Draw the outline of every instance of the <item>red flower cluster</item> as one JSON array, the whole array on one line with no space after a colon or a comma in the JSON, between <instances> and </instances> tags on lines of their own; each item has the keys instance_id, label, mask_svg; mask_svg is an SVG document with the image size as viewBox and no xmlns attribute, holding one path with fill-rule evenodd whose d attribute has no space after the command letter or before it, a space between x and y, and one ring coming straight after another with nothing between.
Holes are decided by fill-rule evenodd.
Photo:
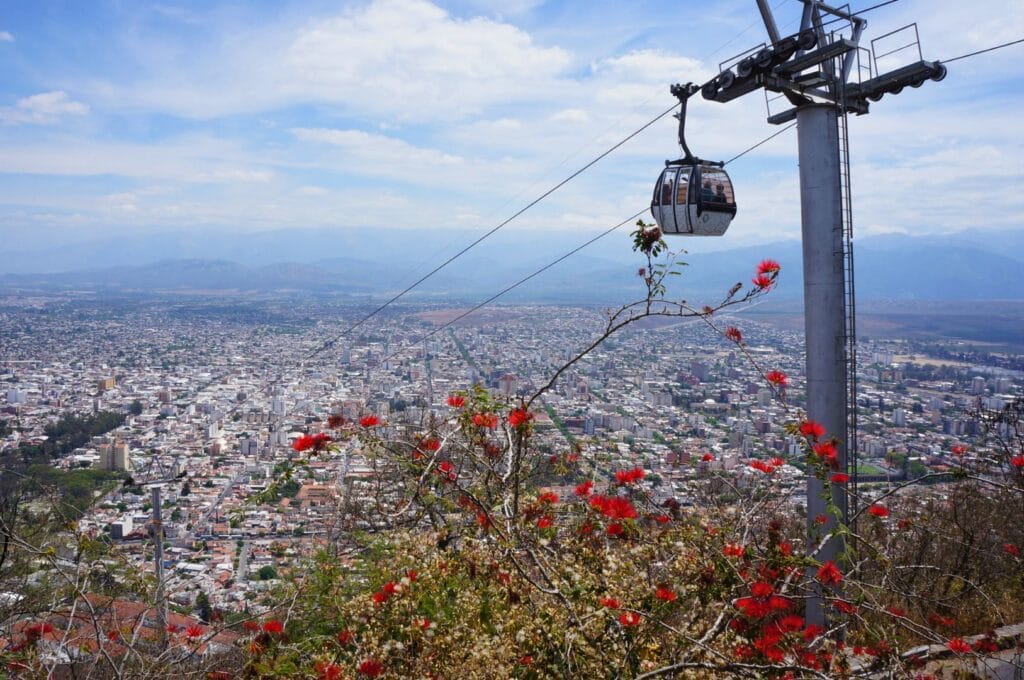
<instances>
[{"instance_id":1,"label":"red flower cluster","mask_svg":"<svg viewBox=\"0 0 1024 680\"><path fill-rule=\"evenodd\" d=\"M543 516L537 520L536 524L539 529L545 529L553 526L554 522L553 518L549 516Z\"/></svg>"},{"instance_id":2,"label":"red flower cluster","mask_svg":"<svg viewBox=\"0 0 1024 680\"><path fill-rule=\"evenodd\" d=\"M622 612L618 618L620 624L624 627L634 627L640 624L643 618L637 612Z\"/></svg>"},{"instance_id":3,"label":"red flower cluster","mask_svg":"<svg viewBox=\"0 0 1024 680\"><path fill-rule=\"evenodd\" d=\"M419 442L418 448L426 452L437 452L441 447L441 441L435 438L427 438Z\"/></svg>"},{"instance_id":4,"label":"red flower cluster","mask_svg":"<svg viewBox=\"0 0 1024 680\"><path fill-rule=\"evenodd\" d=\"M559 501L559 497L557 493L550 491L544 491L539 495L537 499L538 503L545 503L554 504Z\"/></svg>"},{"instance_id":5,"label":"red flower cluster","mask_svg":"<svg viewBox=\"0 0 1024 680\"><path fill-rule=\"evenodd\" d=\"M665 602L674 602L677 598L677 594L669 588L664 586L659 586L656 590L655 594L656 598Z\"/></svg>"},{"instance_id":6,"label":"red flower cluster","mask_svg":"<svg viewBox=\"0 0 1024 680\"><path fill-rule=\"evenodd\" d=\"M629 470L622 470L616 471L615 476L618 483L624 485L640 481L645 478L645 471L641 468L637 467Z\"/></svg>"},{"instance_id":7,"label":"red flower cluster","mask_svg":"<svg viewBox=\"0 0 1024 680\"><path fill-rule=\"evenodd\" d=\"M634 519L638 517L637 511L631 502L626 498L615 496L594 495L590 499L589 504L607 517L614 520L630 519Z\"/></svg>"},{"instance_id":8,"label":"red flower cluster","mask_svg":"<svg viewBox=\"0 0 1024 680\"><path fill-rule=\"evenodd\" d=\"M319 674L320 680L339 680L342 676L342 669L339 665L322 661L317 662L315 667Z\"/></svg>"},{"instance_id":9,"label":"red flower cluster","mask_svg":"<svg viewBox=\"0 0 1024 680\"><path fill-rule=\"evenodd\" d=\"M283 623L278 620L271 619L262 624L262 628L264 632L274 635L283 633L284 629Z\"/></svg>"},{"instance_id":10,"label":"red flower cluster","mask_svg":"<svg viewBox=\"0 0 1024 680\"><path fill-rule=\"evenodd\" d=\"M957 637L950 640L947 645L950 650L958 654L970 654L973 650L970 644L963 640L962 638Z\"/></svg>"},{"instance_id":11,"label":"red flower cluster","mask_svg":"<svg viewBox=\"0 0 1024 680\"><path fill-rule=\"evenodd\" d=\"M951 452L958 457L962 457L966 452L968 448L964 445L958 444L951 447Z\"/></svg>"},{"instance_id":12,"label":"red flower cluster","mask_svg":"<svg viewBox=\"0 0 1024 680\"><path fill-rule=\"evenodd\" d=\"M378 677L383 671L383 665L380 661L373 657L368 657L361 662L358 667L358 671L359 673L368 677Z\"/></svg>"},{"instance_id":13,"label":"red flower cluster","mask_svg":"<svg viewBox=\"0 0 1024 680\"><path fill-rule=\"evenodd\" d=\"M1021 551L1019 547L1012 543L1004 543L1002 547L1003 552L1014 557L1021 557Z\"/></svg>"},{"instance_id":14,"label":"red flower cluster","mask_svg":"<svg viewBox=\"0 0 1024 680\"><path fill-rule=\"evenodd\" d=\"M706 453L702 455L701 460L705 462L709 462L714 460L715 458L713 454L711 453Z\"/></svg>"},{"instance_id":15,"label":"red flower cluster","mask_svg":"<svg viewBox=\"0 0 1024 680\"><path fill-rule=\"evenodd\" d=\"M728 326L724 332L724 336L729 340L737 344L742 343L743 339L742 332L737 328L733 326Z\"/></svg>"},{"instance_id":16,"label":"red flower cluster","mask_svg":"<svg viewBox=\"0 0 1024 680\"><path fill-rule=\"evenodd\" d=\"M592 491L594 484L592 480L587 480L577 485L574 490L574 495L581 497L585 497L590 495Z\"/></svg>"},{"instance_id":17,"label":"red flower cluster","mask_svg":"<svg viewBox=\"0 0 1024 680\"><path fill-rule=\"evenodd\" d=\"M1010 458L1010 464L1014 467L1020 468L1024 468L1024 455L1018 455Z\"/></svg>"},{"instance_id":18,"label":"red flower cluster","mask_svg":"<svg viewBox=\"0 0 1024 680\"><path fill-rule=\"evenodd\" d=\"M450 407L455 408L462 408L465 403L465 397L459 395L453 394L448 396L447 403Z\"/></svg>"},{"instance_id":19,"label":"red flower cluster","mask_svg":"<svg viewBox=\"0 0 1024 680\"><path fill-rule=\"evenodd\" d=\"M761 460L755 460L749 464L752 469L758 470L767 474L772 474L776 468L771 463Z\"/></svg>"},{"instance_id":20,"label":"red flower cluster","mask_svg":"<svg viewBox=\"0 0 1024 680\"><path fill-rule=\"evenodd\" d=\"M736 557L738 558L743 557L745 550L743 545L739 544L726 544L723 549L723 553L725 556Z\"/></svg>"},{"instance_id":21,"label":"red flower cluster","mask_svg":"<svg viewBox=\"0 0 1024 680\"><path fill-rule=\"evenodd\" d=\"M608 597L600 599L600 605L607 608L616 609L620 608L620 602L615 598Z\"/></svg>"},{"instance_id":22,"label":"red flower cluster","mask_svg":"<svg viewBox=\"0 0 1024 680\"><path fill-rule=\"evenodd\" d=\"M381 421L377 416L372 414L364 416L360 419L360 425L365 428L375 427L379 425Z\"/></svg>"},{"instance_id":23,"label":"red flower cluster","mask_svg":"<svg viewBox=\"0 0 1024 680\"><path fill-rule=\"evenodd\" d=\"M479 427L490 429L495 429L498 424L498 416L490 413L478 413L473 415L472 420L473 424Z\"/></svg>"},{"instance_id":24,"label":"red flower cluster","mask_svg":"<svg viewBox=\"0 0 1024 680\"><path fill-rule=\"evenodd\" d=\"M885 506L878 504L873 504L868 508L867 512L872 515L880 518L884 518L889 516L889 510Z\"/></svg>"},{"instance_id":25,"label":"red flower cluster","mask_svg":"<svg viewBox=\"0 0 1024 680\"><path fill-rule=\"evenodd\" d=\"M315 435L305 434L299 437L293 442L292 447L295 451L300 452L308 450L321 451L325 449L327 445L332 441L331 437L325 433L319 433Z\"/></svg>"},{"instance_id":26,"label":"red flower cluster","mask_svg":"<svg viewBox=\"0 0 1024 680\"><path fill-rule=\"evenodd\" d=\"M534 415L530 413L524 408L517 408L510 411L507 419L509 424L513 427L517 428L526 424L533 419Z\"/></svg>"},{"instance_id":27,"label":"red flower cluster","mask_svg":"<svg viewBox=\"0 0 1024 680\"><path fill-rule=\"evenodd\" d=\"M835 444L830 441L826 441L815 444L813 447L813 452L825 461L831 464L836 462L838 453Z\"/></svg>"},{"instance_id":28,"label":"red flower cluster","mask_svg":"<svg viewBox=\"0 0 1024 680\"><path fill-rule=\"evenodd\" d=\"M817 572L817 577L820 582L826 585L833 584L839 584L842 580L842 573L833 561L829 560L820 567Z\"/></svg>"},{"instance_id":29,"label":"red flower cluster","mask_svg":"<svg viewBox=\"0 0 1024 680\"><path fill-rule=\"evenodd\" d=\"M450 482L454 482L457 478L457 472L453 463L449 461L442 461L437 466L435 473L439 475L443 479Z\"/></svg>"},{"instance_id":30,"label":"red flower cluster","mask_svg":"<svg viewBox=\"0 0 1024 680\"><path fill-rule=\"evenodd\" d=\"M800 434L806 437L810 437L816 440L825 435L825 427L816 421L806 420L800 423L799 430Z\"/></svg>"},{"instance_id":31,"label":"red flower cluster","mask_svg":"<svg viewBox=\"0 0 1024 680\"><path fill-rule=\"evenodd\" d=\"M779 263L771 259L765 259L759 263L755 273L755 277L752 280L753 285L760 289L766 289L773 285L780 270Z\"/></svg>"},{"instance_id":32,"label":"red flower cluster","mask_svg":"<svg viewBox=\"0 0 1024 680\"><path fill-rule=\"evenodd\" d=\"M778 370L773 369L773 370L767 372L764 376L765 380L771 384L781 388L788 386L788 376L784 373Z\"/></svg>"},{"instance_id":33,"label":"red flower cluster","mask_svg":"<svg viewBox=\"0 0 1024 680\"><path fill-rule=\"evenodd\" d=\"M194 624L189 626L185 630L185 635L190 638L195 639L203 636L205 632L202 626L196 625Z\"/></svg>"},{"instance_id":34,"label":"red flower cluster","mask_svg":"<svg viewBox=\"0 0 1024 680\"><path fill-rule=\"evenodd\" d=\"M848 474L842 473L834 473L831 477L831 482L838 484L845 484L849 482L850 478Z\"/></svg>"}]
</instances>

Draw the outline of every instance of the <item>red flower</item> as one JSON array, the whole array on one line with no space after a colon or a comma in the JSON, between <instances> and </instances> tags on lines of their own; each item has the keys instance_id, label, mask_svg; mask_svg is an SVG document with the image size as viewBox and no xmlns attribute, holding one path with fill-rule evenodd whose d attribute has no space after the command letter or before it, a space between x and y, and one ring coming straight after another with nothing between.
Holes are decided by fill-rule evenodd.
<instances>
[{"instance_id":1,"label":"red flower","mask_svg":"<svg viewBox=\"0 0 1024 680\"><path fill-rule=\"evenodd\" d=\"M1024 468L1024 455L1018 455L1010 458L1010 464L1015 467L1020 468Z\"/></svg>"},{"instance_id":2,"label":"red flower","mask_svg":"<svg viewBox=\"0 0 1024 680\"><path fill-rule=\"evenodd\" d=\"M851 603L844 600L835 600L833 604L836 609L842 613L848 615L854 615L857 611L857 607Z\"/></svg>"},{"instance_id":3,"label":"red flower","mask_svg":"<svg viewBox=\"0 0 1024 680\"><path fill-rule=\"evenodd\" d=\"M889 510L885 506L878 504L873 504L868 508L867 512L872 515L881 518L886 518L889 514Z\"/></svg>"},{"instance_id":4,"label":"red flower","mask_svg":"<svg viewBox=\"0 0 1024 680\"><path fill-rule=\"evenodd\" d=\"M829 560L820 567L817 572L817 577L820 582L827 585L830 584L839 584L842 580L842 573L838 568L833 561Z\"/></svg>"},{"instance_id":5,"label":"red flower","mask_svg":"<svg viewBox=\"0 0 1024 680\"><path fill-rule=\"evenodd\" d=\"M660 524L664 524L669 523L671 519L669 515L663 514L658 515L654 516L654 520Z\"/></svg>"},{"instance_id":6,"label":"red flower","mask_svg":"<svg viewBox=\"0 0 1024 680\"><path fill-rule=\"evenodd\" d=\"M339 680L342 676L342 668L337 664L320 661L316 664L316 668L320 675L320 680Z\"/></svg>"},{"instance_id":7,"label":"red flower","mask_svg":"<svg viewBox=\"0 0 1024 680\"><path fill-rule=\"evenodd\" d=\"M600 604L604 607L608 608L617 609L621 606L619 602L616 598L609 597L600 599Z\"/></svg>"},{"instance_id":8,"label":"red flower","mask_svg":"<svg viewBox=\"0 0 1024 680\"><path fill-rule=\"evenodd\" d=\"M702 461L707 462L713 461L716 457L711 453L705 453L701 458Z\"/></svg>"},{"instance_id":9,"label":"red flower","mask_svg":"<svg viewBox=\"0 0 1024 680\"><path fill-rule=\"evenodd\" d=\"M931 613L928 617L928 621L935 626L948 627L954 626L956 622L956 618L941 615L936 613Z\"/></svg>"},{"instance_id":10,"label":"red flower","mask_svg":"<svg viewBox=\"0 0 1024 680\"><path fill-rule=\"evenodd\" d=\"M516 408L511 411L508 416L508 423L513 427L517 428L533 419L533 415L529 413L525 408Z\"/></svg>"},{"instance_id":11,"label":"red flower","mask_svg":"<svg viewBox=\"0 0 1024 680\"><path fill-rule=\"evenodd\" d=\"M481 512L477 514L476 520L478 525L483 528L486 529L492 526L492 522L486 513Z\"/></svg>"},{"instance_id":12,"label":"red flower","mask_svg":"<svg viewBox=\"0 0 1024 680\"><path fill-rule=\"evenodd\" d=\"M533 664L535 659L530 655L525 655L519 659L519 664L525 666L529 666Z\"/></svg>"},{"instance_id":13,"label":"red flower","mask_svg":"<svg viewBox=\"0 0 1024 680\"><path fill-rule=\"evenodd\" d=\"M726 544L723 549L723 554L727 556L734 557L743 557L744 553L744 546L739 544Z\"/></svg>"},{"instance_id":14,"label":"red flower","mask_svg":"<svg viewBox=\"0 0 1024 680\"><path fill-rule=\"evenodd\" d=\"M1004 543L1002 548L1005 553L1014 557L1020 557L1021 551L1019 547L1012 543Z\"/></svg>"},{"instance_id":15,"label":"red flower","mask_svg":"<svg viewBox=\"0 0 1024 680\"><path fill-rule=\"evenodd\" d=\"M109 630L106 634L107 639L112 642L117 640L120 636L119 630Z\"/></svg>"},{"instance_id":16,"label":"red flower","mask_svg":"<svg viewBox=\"0 0 1024 680\"><path fill-rule=\"evenodd\" d=\"M779 628L785 632L796 632L802 630L805 624L803 617L794 614L792 615L788 615L779 620Z\"/></svg>"},{"instance_id":17,"label":"red flower","mask_svg":"<svg viewBox=\"0 0 1024 680\"><path fill-rule=\"evenodd\" d=\"M192 638L197 638L202 637L205 631L201 626L193 624L189 626L185 629L185 633L187 637Z\"/></svg>"},{"instance_id":18,"label":"red flower","mask_svg":"<svg viewBox=\"0 0 1024 680\"><path fill-rule=\"evenodd\" d=\"M375 427L381 423L380 419L375 415L370 414L365 416L360 419L360 425L365 428Z\"/></svg>"},{"instance_id":19,"label":"red flower","mask_svg":"<svg viewBox=\"0 0 1024 680\"><path fill-rule=\"evenodd\" d=\"M817 439L825 435L825 427L816 421L806 420L800 424L799 429L800 434L806 437Z\"/></svg>"},{"instance_id":20,"label":"red flower","mask_svg":"<svg viewBox=\"0 0 1024 680\"><path fill-rule=\"evenodd\" d=\"M831 477L831 482L838 484L846 484L850 479L849 475L844 473L834 473Z\"/></svg>"},{"instance_id":21,"label":"red flower","mask_svg":"<svg viewBox=\"0 0 1024 680\"><path fill-rule=\"evenodd\" d=\"M260 628L259 622L251 620L245 620L242 625L245 630L252 632L258 631Z\"/></svg>"},{"instance_id":22,"label":"red flower","mask_svg":"<svg viewBox=\"0 0 1024 680\"><path fill-rule=\"evenodd\" d=\"M637 613L628 611L626 612L622 612L618 618L620 624L624 627L633 627L639 625L643 618Z\"/></svg>"},{"instance_id":23,"label":"red flower","mask_svg":"<svg viewBox=\"0 0 1024 680\"><path fill-rule=\"evenodd\" d=\"M418 579L418 571L416 570L410 569L405 571L405 576L412 582L416 582Z\"/></svg>"},{"instance_id":24,"label":"red flower","mask_svg":"<svg viewBox=\"0 0 1024 680\"><path fill-rule=\"evenodd\" d=\"M781 467L785 464L785 460L780 457L773 457L769 461L773 466L777 468Z\"/></svg>"},{"instance_id":25,"label":"red flower","mask_svg":"<svg viewBox=\"0 0 1024 680\"><path fill-rule=\"evenodd\" d=\"M383 671L383 665L380 661L373 657L368 657L361 662L358 667L358 671L359 673L368 677L378 677Z\"/></svg>"},{"instance_id":26,"label":"red flower","mask_svg":"<svg viewBox=\"0 0 1024 680\"><path fill-rule=\"evenodd\" d=\"M343 646L347 646L354 640L354 635L351 630L347 629L343 629L337 633L336 638L339 644Z\"/></svg>"},{"instance_id":27,"label":"red flower","mask_svg":"<svg viewBox=\"0 0 1024 680\"><path fill-rule=\"evenodd\" d=\"M625 485L642 480L645 476L645 471L641 468L637 467L629 470L620 470L615 473L615 477L619 484Z\"/></svg>"},{"instance_id":28,"label":"red flower","mask_svg":"<svg viewBox=\"0 0 1024 680\"><path fill-rule=\"evenodd\" d=\"M574 490L575 495L580 497L584 497L589 496L591 492L594 485L593 481L588 480L577 485Z\"/></svg>"},{"instance_id":29,"label":"red flower","mask_svg":"<svg viewBox=\"0 0 1024 680\"><path fill-rule=\"evenodd\" d=\"M498 424L498 418L496 415L489 413L478 413L473 415L472 420L473 424L479 427L490 429L495 429Z\"/></svg>"},{"instance_id":30,"label":"red flower","mask_svg":"<svg viewBox=\"0 0 1024 680\"><path fill-rule=\"evenodd\" d=\"M814 520L815 524L824 525L828 522L828 516L824 514L819 514L815 516Z\"/></svg>"},{"instance_id":31,"label":"red flower","mask_svg":"<svg viewBox=\"0 0 1024 680\"><path fill-rule=\"evenodd\" d=\"M465 403L465 397L458 395L453 394L448 396L447 400L448 406L455 408L462 408Z\"/></svg>"},{"instance_id":32,"label":"red flower","mask_svg":"<svg viewBox=\"0 0 1024 680\"><path fill-rule=\"evenodd\" d=\"M818 456L827 461L830 462L837 460L837 450L833 442L829 441L814 444L813 450Z\"/></svg>"},{"instance_id":33,"label":"red flower","mask_svg":"<svg viewBox=\"0 0 1024 680\"><path fill-rule=\"evenodd\" d=\"M967 446L958 444L951 447L951 452L955 455L959 457L964 455L967 450Z\"/></svg>"},{"instance_id":34,"label":"red flower","mask_svg":"<svg viewBox=\"0 0 1024 680\"><path fill-rule=\"evenodd\" d=\"M769 583L762 581L758 581L751 585L751 594L756 597L765 598L774 594L774 587Z\"/></svg>"},{"instance_id":35,"label":"red flower","mask_svg":"<svg viewBox=\"0 0 1024 680\"><path fill-rule=\"evenodd\" d=\"M419 448L425 451L430 452L434 452L438 451L441 447L441 443L438 439L434 438L423 439L419 444Z\"/></svg>"},{"instance_id":36,"label":"red flower","mask_svg":"<svg viewBox=\"0 0 1024 680\"><path fill-rule=\"evenodd\" d=\"M628 499L617 496L610 496L595 495L590 498L589 504L604 515L614 520L629 519L636 519L638 516L636 509Z\"/></svg>"},{"instance_id":37,"label":"red flower","mask_svg":"<svg viewBox=\"0 0 1024 680\"><path fill-rule=\"evenodd\" d=\"M293 442L292 447L295 451L300 452L311 449L318 451L324 450L328 444L332 441L331 437L325 433L319 433L315 435L310 435L306 434L299 437Z\"/></svg>"},{"instance_id":38,"label":"red flower","mask_svg":"<svg viewBox=\"0 0 1024 680\"><path fill-rule=\"evenodd\" d=\"M781 388L788 386L788 378L786 374L778 370L773 369L765 374L764 377L766 381Z\"/></svg>"},{"instance_id":39,"label":"red flower","mask_svg":"<svg viewBox=\"0 0 1024 680\"><path fill-rule=\"evenodd\" d=\"M777 274L780 270L780 266L778 262L772 259L765 259L760 262L756 271L757 274Z\"/></svg>"},{"instance_id":40,"label":"red flower","mask_svg":"<svg viewBox=\"0 0 1024 680\"><path fill-rule=\"evenodd\" d=\"M549 491L545 491L540 494L537 499L539 503L547 503L554 504L558 502L559 498L556 492Z\"/></svg>"},{"instance_id":41,"label":"red flower","mask_svg":"<svg viewBox=\"0 0 1024 680\"><path fill-rule=\"evenodd\" d=\"M655 596L660 600L667 602L671 602L677 600L677 594L672 590L666 587L662 586L656 589Z\"/></svg>"},{"instance_id":42,"label":"red flower","mask_svg":"<svg viewBox=\"0 0 1024 680\"><path fill-rule=\"evenodd\" d=\"M773 282L773 278L767 275L763 274L759 274L752 279L752 284L756 287L760 289L766 289L770 287Z\"/></svg>"},{"instance_id":43,"label":"red flower","mask_svg":"<svg viewBox=\"0 0 1024 680\"><path fill-rule=\"evenodd\" d=\"M738 344L742 342L743 340L742 332L737 328L733 326L730 326L725 329L724 334L727 339L733 342Z\"/></svg>"},{"instance_id":44,"label":"red flower","mask_svg":"<svg viewBox=\"0 0 1024 680\"><path fill-rule=\"evenodd\" d=\"M457 473L454 464L449 461L443 461L437 465L435 472L443 478L449 481L455 481L457 478Z\"/></svg>"},{"instance_id":45,"label":"red flower","mask_svg":"<svg viewBox=\"0 0 1024 680\"><path fill-rule=\"evenodd\" d=\"M272 619L267 621L262 624L263 631L270 634L282 634L284 627L281 621Z\"/></svg>"},{"instance_id":46,"label":"red flower","mask_svg":"<svg viewBox=\"0 0 1024 680\"><path fill-rule=\"evenodd\" d=\"M620 536L624 533L624 528L621 524L617 523L609 524L606 530L606 534L611 537L615 537Z\"/></svg>"},{"instance_id":47,"label":"red flower","mask_svg":"<svg viewBox=\"0 0 1024 680\"><path fill-rule=\"evenodd\" d=\"M553 526L554 522L552 518L548 516L543 516L537 520L536 524L539 529L545 529Z\"/></svg>"},{"instance_id":48,"label":"red flower","mask_svg":"<svg viewBox=\"0 0 1024 680\"><path fill-rule=\"evenodd\" d=\"M774 466L762 460L755 460L750 463L750 467L765 473L766 474L772 474L775 470Z\"/></svg>"},{"instance_id":49,"label":"red flower","mask_svg":"<svg viewBox=\"0 0 1024 680\"><path fill-rule=\"evenodd\" d=\"M950 650L958 654L967 654L972 652L972 646L966 642L961 638L957 637L950 640L947 645Z\"/></svg>"}]
</instances>

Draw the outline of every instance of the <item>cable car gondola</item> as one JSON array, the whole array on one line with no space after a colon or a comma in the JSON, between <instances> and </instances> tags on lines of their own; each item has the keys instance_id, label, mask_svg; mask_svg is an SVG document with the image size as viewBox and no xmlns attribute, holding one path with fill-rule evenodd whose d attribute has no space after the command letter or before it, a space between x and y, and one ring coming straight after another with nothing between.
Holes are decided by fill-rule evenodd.
<instances>
[{"instance_id":1,"label":"cable car gondola","mask_svg":"<svg viewBox=\"0 0 1024 680\"><path fill-rule=\"evenodd\" d=\"M724 234L736 213L737 207L732 183L721 162L703 160L692 155L686 144L684 134L687 99L700 88L694 84L672 85L671 92L680 99L681 109L679 115L679 142L685 154L683 158L667 162L655 186L651 206L652 215L663 234L670 234L694 236L720 236Z\"/></svg>"}]
</instances>

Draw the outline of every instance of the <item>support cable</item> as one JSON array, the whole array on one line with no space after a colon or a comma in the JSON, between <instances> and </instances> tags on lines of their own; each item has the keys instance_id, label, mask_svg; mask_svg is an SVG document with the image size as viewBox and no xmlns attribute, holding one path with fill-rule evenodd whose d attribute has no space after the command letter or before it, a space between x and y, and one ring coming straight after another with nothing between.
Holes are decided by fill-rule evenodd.
<instances>
[{"instance_id":1,"label":"support cable","mask_svg":"<svg viewBox=\"0 0 1024 680\"><path fill-rule=\"evenodd\" d=\"M512 284L437 328L422 338L417 342L422 342L445 330L458 321L468 316L534 278L545 271L558 264L585 248L615 231L640 216L649 209L645 208L595 236L578 246ZM723 166L729 164L754 150L797 125L794 122L744 150L735 156L724 162ZM403 348L388 355L381 361L388 361L407 349Z\"/></svg>"},{"instance_id":2,"label":"support cable","mask_svg":"<svg viewBox=\"0 0 1024 680\"><path fill-rule=\"evenodd\" d=\"M950 59L940 60L940 63L946 64L963 59L983 54L1024 42L1024 38L1019 39L1008 42L958 56Z\"/></svg>"}]
</instances>

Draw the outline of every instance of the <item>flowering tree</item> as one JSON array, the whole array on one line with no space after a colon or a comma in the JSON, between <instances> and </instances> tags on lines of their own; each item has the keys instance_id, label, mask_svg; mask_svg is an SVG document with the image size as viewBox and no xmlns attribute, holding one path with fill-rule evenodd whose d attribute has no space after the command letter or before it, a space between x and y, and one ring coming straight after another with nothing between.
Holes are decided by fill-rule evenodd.
<instances>
[{"instance_id":1,"label":"flowering tree","mask_svg":"<svg viewBox=\"0 0 1024 680\"><path fill-rule=\"evenodd\" d=\"M604 329L532 396L519 402L497 401L479 385L448 397L449 415L407 436L380 436L382 423L373 415L356 424L333 418L329 430L300 440L296 447L330 456L335 442L355 437L373 472L363 489L343 502L348 519L376 529L363 545L345 554L324 550L307 576L297 579L287 613L288 638L255 648L248 669L261 678L297 673L333 677L857 677L884 671L904 676L954 663L965 669L1016 643L994 629L1024 617L1019 526L996 518L1024 499L1024 459L1010 447L984 458L961 455L962 467L940 480L929 475L878 494L849 495L854 512L845 518L829 498L837 529L823 516L809 536L779 480L781 467L796 464L848 494L849 476L836 468L836 436L794 410L786 431L803 443L803 454L793 461L779 457L752 460L748 473L735 477L709 473L694 487L694 507L658 501L642 467L605 470L580 445L551 455L534 448L535 404L566 370L623 327L650 315L702 319L745 354L783 404L789 378L779 370L758 367L738 328L717 326L715 312L762 295L774 287L780 268L772 260L761 262L747 291L737 284L716 307L695 308L667 297L667 280L677 272L659 232L641 223L633 243L647 261L638 273L645 286L645 298L608 314ZM830 613L827 628L806 624L802 602L823 592ZM838 563L815 558L822 545L840 537L848 546ZM975 519L986 512L985 532L973 532L962 513ZM713 463L713 453L693 457L699 466ZM931 493L930 481L945 481L943 494Z\"/></svg>"}]
</instances>

